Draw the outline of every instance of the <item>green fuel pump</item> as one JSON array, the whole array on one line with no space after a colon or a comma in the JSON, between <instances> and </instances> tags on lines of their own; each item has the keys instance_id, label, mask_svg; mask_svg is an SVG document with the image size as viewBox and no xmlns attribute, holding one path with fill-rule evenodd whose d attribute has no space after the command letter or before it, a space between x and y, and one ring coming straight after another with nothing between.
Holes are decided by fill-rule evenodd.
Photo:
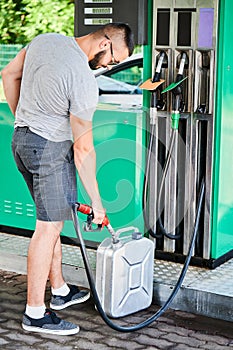
<instances>
[{"instance_id":1,"label":"green fuel pump","mask_svg":"<svg viewBox=\"0 0 233 350\"><path fill-rule=\"evenodd\" d=\"M205 196L198 236L192 260L194 265L207 267L213 269L232 257L233 251L232 238L232 195L231 191L232 175L232 163L230 159L229 147L232 143L232 120L231 116L232 86L226 82L232 81L231 57L232 51L230 24L230 15L233 5L230 0L208 0L196 1L190 6L191 1L169 0L150 0L153 4L153 11L151 17L151 27L147 29L153 33L151 42L152 52L151 57L144 62L150 66L158 59L160 52L165 52L168 59L168 65L162 68L161 78L165 80L168 87L161 92L164 97L165 107L157 112L156 128L155 132L157 141L153 141L153 154L154 170L149 172L149 199L147 204L151 230L157 234L155 256L159 259L183 262L188 250L188 244L196 213L198 193L202 179L205 178ZM172 133L177 133L178 140L173 142L172 165L165 171L165 163L169 155L168 150L172 141ZM176 237L182 235L181 239L174 241L168 239L160 228L158 216L169 233ZM164 187L161 195L161 203L158 207L161 183ZM163 185L161 181L161 173L167 172ZM177 79L183 66L184 74ZM179 88L182 88L182 101L179 95Z\"/></svg>"}]
</instances>

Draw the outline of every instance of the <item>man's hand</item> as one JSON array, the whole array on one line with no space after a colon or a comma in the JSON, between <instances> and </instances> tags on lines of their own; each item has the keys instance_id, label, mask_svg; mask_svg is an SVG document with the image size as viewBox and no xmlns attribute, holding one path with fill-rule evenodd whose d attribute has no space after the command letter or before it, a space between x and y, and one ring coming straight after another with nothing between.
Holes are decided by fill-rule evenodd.
<instances>
[{"instance_id":1,"label":"man's hand","mask_svg":"<svg viewBox=\"0 0 233 350\"><path fill-rule=\"evenodd\" d=\"M102 224L103 221L106 215L106 211L102 208L101 209L97 208L92 204L92 207L94 216L93 223L98 224Z\"/></svg>"}]
</instances>

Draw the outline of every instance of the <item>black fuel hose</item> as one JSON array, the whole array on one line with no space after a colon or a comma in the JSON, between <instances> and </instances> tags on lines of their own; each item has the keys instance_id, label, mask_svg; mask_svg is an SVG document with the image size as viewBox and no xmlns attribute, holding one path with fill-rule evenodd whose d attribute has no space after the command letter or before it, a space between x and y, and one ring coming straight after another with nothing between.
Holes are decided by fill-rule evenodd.
<instances>
[{"instance_id":1,"label":"black fuel hose","mask_svg":"<svg viewBox=\"0 0 233 350\"><path fill-rule=\"evenodd\" d=\"M163 172L161 173L163 173L161 181L160 186L158 197L157 206L157 221L161 231L164 236L170 239L179 239L181 238L181 234L172 234L167 232L164 227L162 223L161 216L160 208L161 206L161 201L162 193L165 181L171 158L173 149L174 148L175 140L177 139L178 131L177 129L172 129L172 130L169 147L168 149L168 153L164 167Z\"/></svg>"},{"instance_id":2,"label":"black fuel hose","mask_svg":"<svg viewBox=\"0 0 233 350\"><path fill-rule=\"evenodd\" d=\"M148 219L147 212L147 192L148 186L149 172L153 145L155 128L155 124L152 124L151 131L148 148L146 166L144 179L143 192L143 217L146 229L149 234L154 238L161 238L164 236L161 234L157 234L154 229L152 229ZM155 222L154 225L155 227Z\"/></svg>"},{"instance_id":3,"label":"black fuel hose","mask_svg":"<svg viewBox=\"0 0 233 350\"><path fill-rule=\"evenodd\" d=\"M160 210L162 193L165 181L172 154L172 153L177 135L177 129L172 129L169 146L168 147L168 151L165 163L163 170L163 175L160 184L156 212L157 222L160 228L161 233L156 233L151 227L148 220L147 213L147 193L149 174L149 170L152 151L153 142L154 136L155 124L153 124L151 128L151 132L148 149L146 166L144 182L143 191L144 191L143 196L143 216L146 228L151 237L156 238L161 238L164 236L170 239L180 239L182 235L168 233L165 229L162 223Z\"/></svg>"},{"instance_id":4,"label":"black fuel hose","mask_svg":"<svg viewBox=\"0 0 233 350\"><path fill-rule=\"evenodd\" d=\"M96 305L97 310L99 311L100 315L106 324L113 329L120 332L130 332L137 331L143 328L148 326L159 318L169 307L173 300L177 294L182 284L188 268L192 255L197 235L201 212L205 189L204 178L201 183L197 207L197 212L194 225L193 232L187 256L178 280L172 292L167 300L163 306L152 316L145 321L133 326L123 327L116 324L112 322L106 314L101 305L95 285L94 279L90 265L84 241L81 232L77 215L77 208L75 203L72 207L72 214L75 230L80 243L81 252L86 270L87 276L91 291L93 297Z\"/></svg>"}]
</instances>

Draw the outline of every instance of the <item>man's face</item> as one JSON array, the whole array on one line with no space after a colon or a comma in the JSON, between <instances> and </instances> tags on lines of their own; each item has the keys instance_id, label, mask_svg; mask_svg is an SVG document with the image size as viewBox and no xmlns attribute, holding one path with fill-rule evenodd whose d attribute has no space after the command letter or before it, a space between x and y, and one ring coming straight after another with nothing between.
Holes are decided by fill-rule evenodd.
<instances>
[{"instance_id":1,"label":"man's face","mask_svg":"<svg viewBox=\"0 0 233 350\"><path fill-rule=\"evenodd\" d=\"M94 57L94 58L89 61L89 65L92 70L98 69L99 68L103 66L101 63L103 57L105 56L106 52L107 51L101 51L97 53Z\"/></svg>"},{"instance_id":2,"label":"man's face","mask_svg":"<svg viewBox=\"0 0 233 350\"><path fill-rule=\"evenodd\" d=\"M119 63L128 57L128 50L126 47L117 52L114 50L112 43L110 43L110 47L106 50L100 51L94 56L94 58L89 61L89 65L91 69L97 69L102 67L106 68L111 69L112 65L118 64ZM116 58L116 53L117 53L117 57Z\"/></svg>"}]
</instances>

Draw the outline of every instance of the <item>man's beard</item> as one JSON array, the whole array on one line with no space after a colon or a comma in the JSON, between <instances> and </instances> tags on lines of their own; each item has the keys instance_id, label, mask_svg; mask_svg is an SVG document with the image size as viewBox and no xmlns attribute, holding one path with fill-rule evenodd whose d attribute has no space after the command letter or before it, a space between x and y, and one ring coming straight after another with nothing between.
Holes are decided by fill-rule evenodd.
<instances>
[{"instance_id":1,"label":"man's beard","mask_svg":"<svg viewBox=\"0 0 233 350\"><path fill-rule=\"evenodd\" d=\"M94 58L89 61L89 65L92 70L98 69L100 65L99 64L100 61L103 56L105 55L106 51L101 51L97 53L94 57Z\"/></svg>"}]
</instances>

